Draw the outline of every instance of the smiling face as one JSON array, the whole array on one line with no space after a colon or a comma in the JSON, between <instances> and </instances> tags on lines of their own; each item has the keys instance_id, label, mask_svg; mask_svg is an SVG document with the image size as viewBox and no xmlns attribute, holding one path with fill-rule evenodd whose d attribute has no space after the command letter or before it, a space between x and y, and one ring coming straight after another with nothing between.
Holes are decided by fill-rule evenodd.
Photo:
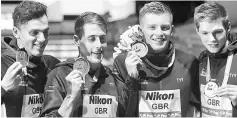
<instances>
[{"instance_id":1,"label":"smiling face","mask_svg":"<svg viewBox=\"0 0 237 118\"><path fill-rule=\"evenodd\" d=\"M88 23L83 26L84 31L84 35L82 36L81 40L78 40L80 44L79 48L83 56L87 58L87 60L91 62L92 63L101 63L103 58L103 54L107 45L106 34L106 30L101 28L99 25L95 24L92 24Z\"/></svg>"},{"instance_id":2,"label":"smiling face","mask_svg":"<svg viewBox=\"0 0 237 118\"><path fill-rule=\"evenodd\" d=\"M223 24L222 19L216 19L218 20L210 21L205 21L199 22L199 29L197 29L197 32L200 37L202 42L209 52L210 51L212 53L217 53L225 46L226 42L227 38L226 40L227 31L224 27Z\"/></svg>"},{"instance_id":3,"label":"smiling face","mask_svg":"<svg viewBox=\"0 0 237 118\"><path fill-rule=\"evenodd\" d=\"M147 13L141 20L141 24L140 22L141 28L145 36L145 40L147 45L148 45L149 51L149 53L160 53L167 49L168 45L168 40L170 37L172 33L172 28L173 28L172 24L172 20L170 15L168 13L158 14L151 13Z\"/></svg>"},{"instance_id":4,"label":"smiling face","mask_svg":"<svg viewBox=\"0 0 237 118\"><path fill-rule=\"evenodd\" d=\"M17 43L19 48L25 48L29 56L40 56L42 55L45 48L48 42L48 29L49 31L48 24L48 19L46 15L41 16L43 17L37 19L33 19L24 24L21 24L19 27L19 29L15 27L13 29L13 33L14 35L17 39Z\"/></svg>"}]
</instances>

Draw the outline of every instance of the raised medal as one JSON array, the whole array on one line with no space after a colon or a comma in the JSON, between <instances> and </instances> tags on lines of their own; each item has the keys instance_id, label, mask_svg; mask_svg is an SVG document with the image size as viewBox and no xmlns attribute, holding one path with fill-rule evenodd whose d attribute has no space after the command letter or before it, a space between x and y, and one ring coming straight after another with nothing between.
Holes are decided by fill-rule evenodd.
<instances>
[{"instance_id":1,"label":"raised medal","mask_svg":"<svg viewBox=\"0 0 237 118\"><path fill-rule=\"evenodd\" d=\"M144 57L147 53L148 52L148 48L146 44L145 43L140 41L138 41L134 42L131 46L132 50L135 51L140 58Z\"/></svg>"},{"instance_id":2,"label":"raised medal","mask_svg":"<svg viewBox=\"0 0 237 118\"><path fill-rule=\"evenodd\" d=\"M18 51L17 52L16 57L16 61L21 63L23 66L23 68L27 66L29 61L29 58L27 53L25 52L27 51L20 50Z\"/></svg>"},{"instance_id":3,"label":"raised medal","mask_svg":"<svg viewBox=\"0 0 237 118\"><path fill-rule=\"evenodd\" d=\"M77 58L73 66L73 70L77 70L81 72L84 77L88 72L89 72L90 68L89 62L85 59L81 57L82 58Z\"/></svg>"}]
</instances>

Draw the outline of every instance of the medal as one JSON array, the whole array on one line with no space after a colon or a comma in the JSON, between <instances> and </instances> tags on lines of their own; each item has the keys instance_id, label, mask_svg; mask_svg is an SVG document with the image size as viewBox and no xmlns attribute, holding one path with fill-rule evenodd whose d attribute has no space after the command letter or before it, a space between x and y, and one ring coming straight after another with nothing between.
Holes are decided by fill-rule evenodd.
<instances>
[{"instance_id":1,"label":"medal","mask_svg":"<svg viewBox=\"0 0 237 118\"><path fill-rule=\"evenodd\" d=\"M137 41L132 44L131 45L132 50L135 51L140 58L144 57L147 53L148 52L148 48L146 44L145 43L140 41Z\"/></svg>"},{"instance_id":2,"label":"medal","mask_svg":"<svg viewBox=\"0 0 237 118\"><path fill-rule=\"evenodd\" d=\"M205 86L204 91L204 93L207 97L211 98L216 96L216 93L219 87L218 83L214 80L216 79L210 79L213 81L208 82Z\"/></svg>"},{"instance_id":3,"label":"medal","mask_svg":"<svg viewBox=\"0 0 237 118\"><path fill-rule=\"evenodd\" d=\"M73 66L73 70L77 70L80 71L83 76L83 77L89 72L90 68L89 62L85 59L81 57L80 57L78 58L77 58Z\"/></svg>"},{"instance_id":4,"label":"medal","mask_svg":"<svg viewBox=\"0 0 237 118\"><path fill-rule=\"evenodd\" d=\"M29 61L29 57L25 50L21 49L17 52L16 57L16 61L21 63L23 66L23 68L27 66Z\"/></svg>"},{"instance_id":5,"label":"medal","mask_svg":"<svg viewBox=\"0 0 237 118\"><path fill-rule=\"evenodd\" d=\"M23 74L20 75L21 79L21 81L19 85L20 86L28 86L28 78L26 77L27 73L27 69L26 66L28 65L29 61L29 57L25 49L23 47L21 50L20 48L17 52L16 57L16 62L19 62L23 65L22 70Z\"/></svg>"}]
</instances>

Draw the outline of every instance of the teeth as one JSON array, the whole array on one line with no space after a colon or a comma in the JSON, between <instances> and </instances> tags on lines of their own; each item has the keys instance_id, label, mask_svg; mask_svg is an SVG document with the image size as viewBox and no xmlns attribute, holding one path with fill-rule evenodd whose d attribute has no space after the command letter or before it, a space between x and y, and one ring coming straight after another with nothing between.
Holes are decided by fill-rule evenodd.
<instances>
[{"instance_id":1,"label":"teeth","mask_svg":"<svg viewBox=\"0 0 237 118\"><path fill-rule=\"evenodd\" d=\"M36 47L42 48L44 45L41 45L35 44Z\"/></svg>"},{"instance_id":2,"label":"teeth","mask_svg":"<svg viewBox=\"0 0 237 118\"><path fill-rule=\"evenodd\" d=\"M165 40L161 38L157 38L152 40L159 41L163 41Z\"/></svg>"}]
</instances>

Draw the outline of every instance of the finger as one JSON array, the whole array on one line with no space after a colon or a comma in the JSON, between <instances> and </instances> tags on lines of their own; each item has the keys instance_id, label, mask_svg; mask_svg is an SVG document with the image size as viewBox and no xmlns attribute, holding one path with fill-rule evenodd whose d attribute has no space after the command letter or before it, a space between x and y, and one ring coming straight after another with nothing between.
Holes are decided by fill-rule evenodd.
<instances>
[{"instance_id":1,"label":"finger","mask_svg":"<svg viewBox=\"0 0 237 118\"><path fill-rule=\"evenodd\" d=\"M115 52L114 54L113 52L113 59L115 59L120 53L119 52Z\"/></svg>"},{"instance_id":2,"label":"finger","mask_svg":"<svg viewBox=\"0 0 237 118\"><path fill-rule=\"evenodd\" d=\"M22 69L23 65L21 64L19 64L15 67L17 68L14 68L11 72L12 75L15 75L22 72Z\"/></svg>"},{"instance_id":3,"label":"finger","mask_svg":"<svg viewBox=\"0 0 237 118\"><path fill-rule=\"evenodd\" d=\"M142 61L139 56L135 55L131 60L133 62L138 61L142 63Z\"/></svg>"},{"instance_id":4,"label":"finger","mask_svg":"<svg viewBox=\"0 0 237 118\"><path fill-rule=\"evenodd\" d=\"M123 46L123 45L119 43L117 44L119 49L124 50L129 50L131 48L127 46L128 47Z\"/></svg>"},{"instance_id":5,"label":"finger","mask_svg":"<svg viewBox=\"0 0 237 118\"><path fill-rule=\"evenodd\" d=\"M13 70L18 67L21 63L19 62L15 62L7 69L9 70Z\"/></svg>"},{"instance_id":6,"label":"finger","mask_svg":"<svg viewBox=\"0 0 237 118\"><path fill-rule=\"evenodd\" d=\"M84 80L79 79L75 79L71 81L73 82L71 83L74 83L78 85L86 82L82 81Z\"/></svg>"},{"instance_id":7,"label":"finger","mask_svg":"<svg viewBox=\"0 0 237 118\"><path fill-rule=\"evenodd\" d=\"M14 81L15 85L19 85L22 79L23 78L19 75L17 75L15 80Z\"/></svg>"},{"instance_id":8,"label":"finger","mask_svg":"<svg viewBox=\"0 0 237 118\"><path fill-rule=\"evenodd\" d=\"M224 97L232 97L237 96L237 92L232 92L227 91L217 94L217 96Z\"/></svg>"},{"instance_id":9,"label":"finger","mask_svg":"<svg viewBox=\"0 0 237 118\"><path fill-rule=\"evenodd\" d=\"M225 85L227 86L223 86L218 89L218 91L237 91L237 86L235 85Z\"/></svg>"},{"instance_id":10,"label":"finger","mask_svg":"<svg viewBox=\"0 0 237 118\"><path fill-rule=\"evenodd\" d=\"M122 39L121 38L120 43L121 45L125 47L129 46L128 45L126 41Z\"/></svg>"},{"instance_id":11,"label":"finger","mask_svg":"<svg viewBox=\"0 0 237 118\"><path fill-rule=\"evenodd\" d=\"M223 86L229 88L233 88L237 89L237 85L233 85L227 84L229 85Z\"/></svg>"},{"instance_id":12,"label":"finger","mask_svg":"<svg viewBox=\"0 0 237 118\"><path fill-rule=\"evenodd\" d=\"M136 52L134 51L129 51L127 55L128 58L131 59L135 57L136 57Z\"/></svg>"},{"instance_id":13,"label":"finger","mask_svg":"<svg viewBox=\"0 0 237 118\"><path fill-rule=\"evenodd\" d=\"M72 74L71 79L77 79L82 77L81 74L78 73L73 75Z\"/></svg>"},{"instance_id":14,"label":"finger","mask_svg":"<svg viewBox=\"0 0 237 118\"><path fill-rule=\"evenodd\" d=\"M135 65L137 66L140 65L144 64L142 63L138 60L134 62L132 62L132 65L136 66Z\"/></svg>"},{"instance_id":15,"label":"finger","mask_svg":"<svg viewBox=\"0 0 237 118\"><path fill-rule=\"evenodd\" d=\"M119 48L115 47L114 48L115 52L120 53L122 52Z\"/></svg>"},{"instance_id":16,"label":"finger","mask_svg":"<svg viewBox=\"0 0 237 118\"><path fill-rule=\"evenodd\" d=\"M217 90L217 94L226 94L230 92L236 92L237 94L237 90L234 88L221 88Z\"/></svg>"},{"instance_id":17,"label":"finger","mask_svg":"<svg viewBox=\"0 0 237 118\"><path fill-rule=\"evenodd\" d=\"M221 87L217 90L217 93L220 93L228 91L231 92L237 92L237 89L235 88Z\"/></svg>"},{"instance_id":18,"label":"finger","mask_svg":"<svg viewBox=\"0 0 237 118\"><path fill-rule=\"evenodd\" d=\"M72 76L78 74L80 72L78 70L74 70L67 76Z\"/></svg>"},{"instance_id":19,"label":"finger","mask_svg":"<svg viewBox=\"0 0 237 118\"><path fill-rule=\"evenodd\" d=\"M72 71L67 75L65 79L68 81L71 81L72 78L78 76L76 74L78 73L77 70L74 70Z\"/></svg>"}]
</instances>

